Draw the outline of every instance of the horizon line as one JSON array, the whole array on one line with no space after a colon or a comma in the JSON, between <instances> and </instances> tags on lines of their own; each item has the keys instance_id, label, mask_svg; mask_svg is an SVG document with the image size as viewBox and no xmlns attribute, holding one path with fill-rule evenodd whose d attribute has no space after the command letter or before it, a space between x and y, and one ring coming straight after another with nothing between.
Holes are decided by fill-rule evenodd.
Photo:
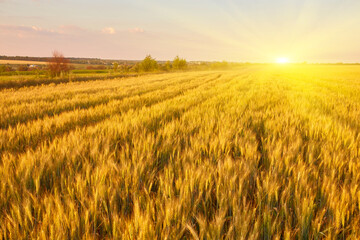
<instances>
[{"instance_id":1,"label":"horizon line","mask_svg":"<svg viewBox=\"0 0 360 240\"><path fill-rule=\"evenodd\" d=\"M351 65L351 64L355 65L360 64L360 60L359 62L347 61L309 61L303 60L305 61L296 61L287 63L287 65L296 64L342 64ZM276 64L276 62L268 61L232 61L224 59L222 60L192 60L184 59L190 62L224 62L242 64ZM118 59L110 58L92 57L72 56L68 56L70 57L65 56L65 58L70 59L93 59L109 61L141 61L144 59ZM17 55L0 55L0 57L14 58L18 57L27 58L50 58L53 56L37 56ZM172 61L172 59L158 59L154 58L156 61L161 62Z\"/></svg>"}]
</instances>

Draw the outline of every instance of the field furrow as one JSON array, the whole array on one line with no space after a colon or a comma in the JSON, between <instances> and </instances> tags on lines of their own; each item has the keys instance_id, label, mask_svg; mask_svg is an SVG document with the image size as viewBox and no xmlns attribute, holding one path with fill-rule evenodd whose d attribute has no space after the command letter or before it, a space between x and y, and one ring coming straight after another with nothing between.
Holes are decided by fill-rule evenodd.
<instances>
[{"instance_id":1,"label":"field furrow","mask_svg":"<svg viewBox=\"0 0 360 240\"><path fill-rule=\"evenodd\" d=\"M0 130L0 152L5 152L20 153L30 149L34 149L42 143L50 141L77 128L85 128L90 125L94 125L114 115L121 115L130 110L135 110L138 108L150 107L154 104L158 104L164 101L168 101L178 97L183 97L186 93L198 88L209 88L216 85L211 82L221 81L221 75L215 75L214 77L205 79L204 82L200 81L196 83L183 84L181 89L177 87L175 91L173 88L167 89L167 88L146 94L127 98L123 100L114 100L106 104L103 104L89 109L77 110L56 115L42 119L33 121L23 124L18 124L16 127L5 130ZM230 75L227 81L231 80L235 75Z\"/></svg>"},{"instance_id":2,"label":"field furrow","mask_svg":"<svg viewBox=\"0 0 360 240\"><path fill-rule=\"evenodd\" d=\"M97 90L99 93L95 95L90 93L82 94L78 94L75 96L66 97L64 99L56 95L47 101L37 101L20 105L16 104L4 104L5 107L1 109L0 128L6 128L10 126L14 126L19 123L23 123L29 121L42 118L46 116L50 117L67 111L82 109L86 109L100 105L106 104L113 100L118 100L157 91L164 88L172 88L179 84L182 88L187 83L194 82L193 78L188 79L181 79L174 82L169 81L166 85L159 85L143 88L142 87L135 89L121 89L121 91L117 88L112 91L101 91ZM195 84L200 84L203 82L198 78ZM205 83L209 80L205 78Z\"/></svg>"}]
</instances>

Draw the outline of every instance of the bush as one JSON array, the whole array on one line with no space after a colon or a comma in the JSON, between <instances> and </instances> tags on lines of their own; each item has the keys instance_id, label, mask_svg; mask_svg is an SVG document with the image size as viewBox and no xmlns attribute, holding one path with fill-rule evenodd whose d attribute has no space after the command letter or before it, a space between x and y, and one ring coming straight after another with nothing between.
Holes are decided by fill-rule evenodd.
<instances>
[{"instance_id":1,"label":"bush","mask_svg":"<svg viewBox=\"0 0 360 240\"><path fill-rule=\"evenodd\" d=\"M137 63L131 67L130 70L131 71L135 72L139 72L140 70L140 63Z\"/></svg>"},{"instance_id":2,"label":"bush","mask_svg":"<svg viewBox=\"0 0 360 240\"><path fill-rule=\"evenodd\" d=\"M113 69L115 73L118 69L119 64L116 62L113 63Z\"/></svg>"},{"instance_id":3,"label":"bush","mask_svg":"<svg viewBox=\"0 0 360 240\"><path fill-rule=\"evenodd\" d=\"M153 58L152 59L151 55L147 55L144 60L140 63L139 69L140 71L149 72L154 71L158 69L158 65L157 61Z\"/></svg>"},{"instance_id":4,"label":"bush","mask_svg":"<svg viewBox=\"0 0 360 240\"><path fill-rule=\"evenodd\" d=\"M87 66L86 69L89 70L105 70L106 68L106 66L102 65L98 65L100 66Z\"/></svg>"},{"instance_id":5,"label":"bush","mask_svg":"<svg viewBox=\"0 0 360 240\"><path fill-rule=\"evenodd\" d=\"M171 65L170 61L167 61L164 66L165 71L170 71L172 69L172 65Z\"/></svg>"},{"instance_id":6,"label":"bush","mask_svg":"<svg viewBox=\"0 0 360 240\"><path fill-rule=\"evenodd\" d=\"M9 65L1 65L0 68L0 73L5 72L9 72L13 71L12 67Z\"/></svg>"},{"instance_id":7,"label":"bush","mask_svg":"<svg viewBox=\"0 0 360 240\"><path fill-rule=\"evenodd\" d=\"M48 67L50 74L51 77L55 77L65 73L66 74L70 71L69 62L69 60L64 57L62 53L55 51L53 53L53 57L49 60L48 65Z\"/></svg>"},{"instance_id":8,"label":"bush","mask_svg":"<svg viewBox=\"0 0 360 240\"><path fill-rule=\"evenodd\" d=\"M179 56L176 56L174 60L173 59L173 63L172 65L173 69L179 70L183 70L187 68L187 61L184 59L180 59Z\"/></svg>"},{"instance_id":9,"label":"bush","mask_svg":"<svg viewBox=\"0 0 360 240\"><path fill-rule=\"evenodd\" d=\"M126 64L122 64L121 66L120 64L120 69L122 72L126 72L125 73L130 71L131 70L131 66Z\"/></svg>"},{"instance_id":10,"label":"bush","mask_svg":"<svg viewBox=\"0 0 360 240\"><path fill-rule=\"evenodd\" d=\"M18 66L17 70L20 71L28 71L29 69L30 68L26 65L22 65Z\"/></svg>"}]
</instances>

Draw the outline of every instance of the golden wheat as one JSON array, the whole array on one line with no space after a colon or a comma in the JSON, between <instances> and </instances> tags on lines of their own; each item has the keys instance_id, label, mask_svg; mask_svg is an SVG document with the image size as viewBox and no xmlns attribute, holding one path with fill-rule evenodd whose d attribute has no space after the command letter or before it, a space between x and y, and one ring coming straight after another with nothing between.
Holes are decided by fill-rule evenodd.
<instances>
[{"instance_id":1,"label":"golden wheat","mask_svg":"<svg viewBox=\"0 0 360 240\"><path fill-rule=\"evenodd\" d=\"M225 71L208 71L151 75L125 79L82 82L4 90L0 92L0 177L0 237L6 239L97 239L101 238L132 239L311 239L356 238L360 236L360 122L360 66L295 66L262 66L258 65Z\"/></svg>"}]
</instances>

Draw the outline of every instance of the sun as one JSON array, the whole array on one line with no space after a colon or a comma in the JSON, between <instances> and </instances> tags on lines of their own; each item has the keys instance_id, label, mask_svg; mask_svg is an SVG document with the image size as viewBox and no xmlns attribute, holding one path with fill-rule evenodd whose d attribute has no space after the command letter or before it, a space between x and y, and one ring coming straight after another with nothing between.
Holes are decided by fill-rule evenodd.
<instances>
[{"instance_id":1,"label":"sun","mask_svg":"<svg viewBox=\"0 0 360 240\"><path fill-rule=\"evenodd\" d=\"M281 64L288 64L289 63L289 59L285 57L281 57L276 59L276 63Z\"/></svg>"}]
</instances>

